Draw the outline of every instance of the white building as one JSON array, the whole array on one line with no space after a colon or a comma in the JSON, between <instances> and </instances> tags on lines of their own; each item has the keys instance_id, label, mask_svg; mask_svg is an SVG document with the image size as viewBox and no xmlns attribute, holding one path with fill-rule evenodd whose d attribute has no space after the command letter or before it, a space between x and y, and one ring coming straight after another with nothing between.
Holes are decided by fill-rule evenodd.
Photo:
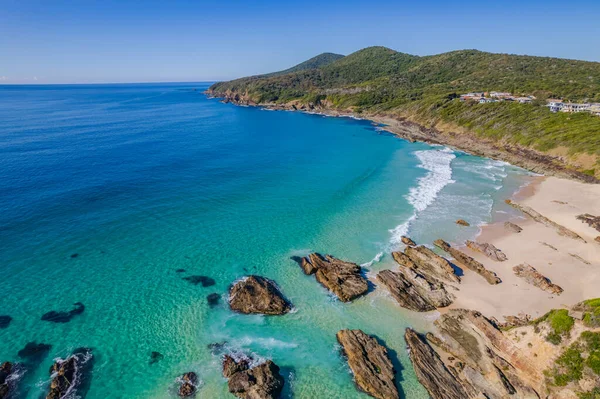
<instances>
[{"instance_id":1,"label":"white building","mask_svg":"<svg viewBox=\"0 0 600 399\"><path fill-rule=\"evenodd\" d=\"M581 112L587 111L589 110L591 105L588 103L563 103L563 105L561 109L562 112L570 112L568 113Z\"/></svg>"},{"instance_id":2,"label":"white building","mask_svg":"<svg viewBox=\"0 0 600 399\"><path fill-rule=\"evenodd\" d=\"M549 99L547 106L550 110L552 112L558 112L562 109L563 105L563 102L559 100L554 100L550 101Z\"/></svg>"},{"instance_id":3,"label":"white building","mask_svg":"<svg viewBox=\"0 0 600 399\"><path fill-rule=\"evenodd\" d=\"M501 98L505 98L512 97L511 93L505 92L499 92L493 91L491 92L490 93L490 97Z\"/></svg>"}]
</instances>

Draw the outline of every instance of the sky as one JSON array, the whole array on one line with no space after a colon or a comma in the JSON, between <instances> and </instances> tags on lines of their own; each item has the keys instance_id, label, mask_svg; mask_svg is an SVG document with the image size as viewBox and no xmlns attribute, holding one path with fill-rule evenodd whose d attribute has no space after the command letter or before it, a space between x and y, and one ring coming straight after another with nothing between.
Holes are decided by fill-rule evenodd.
<instances>
[{"instance_id":1,"label":"sky","mask_svg":"<svg viewBox=\"0 0 600 399\"><path fill-rule=\"evenodd\" d=\"M553 0L405 1L346 1L294 2L262 0L172 0L168 1L88 0L0 0L0 84L216 81L285 69L323 52L334 52L346 55L365 47L377 45L416 55L428 55L462 49L478 49L484 51L578 59L600 62L600 0L580 0L574 3Z\"/></svg>"}]
</instances>

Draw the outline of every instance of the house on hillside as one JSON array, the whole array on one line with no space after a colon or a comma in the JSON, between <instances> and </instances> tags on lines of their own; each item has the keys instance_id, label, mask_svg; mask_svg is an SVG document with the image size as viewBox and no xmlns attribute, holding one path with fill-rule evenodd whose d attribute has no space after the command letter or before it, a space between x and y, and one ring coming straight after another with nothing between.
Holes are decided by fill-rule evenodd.
<instances>
[{"instance_id":1,"label":"house on hillside","mask_svg":"<svg viewBox=\"0 0 600 399\"><path fill-rule=\"evenodd\" d=\"M550 110L552 112L558 112L562 109L563 105L563 104L562 100L556 99L548 99L547 102L547 106Z\"/></svg>"},{"instance_id":2,"label":"house on hillside","mask_svg":"<svg viewBox=\"0 0 600 399\"><path fill-rule=\"evenodd\" d=\"M591 104L588 110L588 112L589 112L596 116L600 116L600 103L593 103L595 104Z\"/></svg>"},{"instance_id":3,"label":"house on hillside","mask_svg":"<svg viewBox=\"0 0 600 399\"><path fill-rule=\"evenodd\" d=\"M495 98L503 99L512 98L512 94L507 92L499 92L493 91L491 92L490 93L490 97Z\"/></svg>"},{"instance_id":4,"label":"house on hillside","mask_svg":"<svg viewBox=\"0 0 600 399\"><path fill-rule=\"evenodd\" d=\"M516 101L517 101L522 104L527 104L531 103L534 98L535 100L535 97L531 96L527 96L529 97L517 97L513 99Z\"/></svg>"},{"instance_id":5,"label":"house on hillside","mask_svg":"<svg viewBox=\"0 0 600 399\"><path fill-rule=\"evenodd\" d=\"M589 110L591 106L591 104L587 103L563 103L563 105L561 109L562 112L574 113L579 112L584 112Z\"/></svg>"},{"instance_id":6,"label":"house on hillside","mask_svg":"<svg viewBox=\"0 0 600 399\"><path fill-rule=\"evenodd\" d=\"M486 93L482 92L471 92L469 93L460 95L460 99L461 101L470 100L474 100L478 101L482 98L484 98Z\"/></svg>"},{"instance_id":7,"label":"house on hillside","mask_svg":"<svg viewBox=\"0 0 600 399\"><path fill-rule=\"evenodd\" d=\"M483 97L479 99L479 103L482 104L487 103L491 103L498 102L498 100L491 98L487 98Z\"/></svg>"}]
</instances>

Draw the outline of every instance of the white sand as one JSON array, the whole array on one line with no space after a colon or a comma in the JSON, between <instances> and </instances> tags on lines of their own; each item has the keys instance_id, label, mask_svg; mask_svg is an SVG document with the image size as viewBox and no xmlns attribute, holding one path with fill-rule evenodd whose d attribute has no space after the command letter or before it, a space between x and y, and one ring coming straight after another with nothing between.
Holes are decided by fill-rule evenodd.
<instances>
[{"instance_id":1,"label":"white sand","mask_svg":"<svg viewBox=\"0 0 600 399\"><path fill-rule=\"evenodd\" d=\"M502 223L485 226L476 241L492 243L507 255L508 261L497 262L465 247L460 248L499 275L503 282L497 285L489 285L482 277L466 269L456 300L450 308L476 309L488 317L493 316L502 321L504 315L528 314L535 318L554 308L570 306L585 299L600 297L600 244L594 240L600 233L586 224L576 219L577 215L584 213L600 216L600 185L593 185L552 177L539 179L525 190L530 193L516 195L515 202L529 206L550 219L574 231L585 239L587 243L561 236L553 229L534 221L525 215L521 218L510 220L523 228L521 233L508 232ZM512 268L520 263L528 263L565 290L558 296L545 292L514 275ZM575 254L592 264L587 265L569 254ZM557 251L540 243L551 244ZM566 202L561 204L553 201ZM451 243L457 245L464 243Z\"/></svg>"}]
</instances>

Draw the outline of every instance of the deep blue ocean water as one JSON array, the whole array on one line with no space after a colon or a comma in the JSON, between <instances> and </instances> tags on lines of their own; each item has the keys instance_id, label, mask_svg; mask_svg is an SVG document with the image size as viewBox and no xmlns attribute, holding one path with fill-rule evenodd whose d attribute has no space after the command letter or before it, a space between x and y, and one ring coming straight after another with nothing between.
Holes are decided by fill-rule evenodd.
<instances>
[{"instance_id":1,"label":"deep blue ocean water","mask_svg":"<svg viewBox=\"0 0 600 399\"><path fill-rule=\"evenodd\" d=\"M223 342L225 350L242 350L256 357L271 358L281 366L286 380L285 398L365 398L356 388L334 337L340 328L360 328L384 341L391 349L403 394L410 399L428 398L410 366L402 336L405 327L427 328L427 319L403 310L381 288L347 305L336 300L311 277L305 276L289 256L319 251L364 265L372 277L379 269L395 267L388 253L398 247L399 235L407 233L420 243L430 244L436 237L459 243L476 235L479 226L510 210L501 202L521 185L524 172L509 165L437 146L402 141L367 121L239 107L203 96L207 83L53 86L0 86L0 270L2 278L0 314L14 318L8 327L0 330L0 360L28 363L19 383L21 397L36 398L48 390L51 361L83 346L92 348L94 356L89 388L74 394L91 398L172 398L178 375L195 370L201 380L198 398L231 397L220 373L220 358L207 345ZM274 279L295 306L295 312L282 317L247 316L231 313L225 302L228 285L247 274L258 274ZM61 324L40 320L47 311L70 311L77 301L85 305L84 312ZM17 356L28 342L52 344L48 352L30 360ZM213 286L194 285L182 278L200 274L216 280ZM214 292L222 296L220 305L210 307L205 296ZM454 224L458 217L472 222L469 229ZM151 364L152 351L161 353L163 358Z\"/></svg>"}]
</instances>

